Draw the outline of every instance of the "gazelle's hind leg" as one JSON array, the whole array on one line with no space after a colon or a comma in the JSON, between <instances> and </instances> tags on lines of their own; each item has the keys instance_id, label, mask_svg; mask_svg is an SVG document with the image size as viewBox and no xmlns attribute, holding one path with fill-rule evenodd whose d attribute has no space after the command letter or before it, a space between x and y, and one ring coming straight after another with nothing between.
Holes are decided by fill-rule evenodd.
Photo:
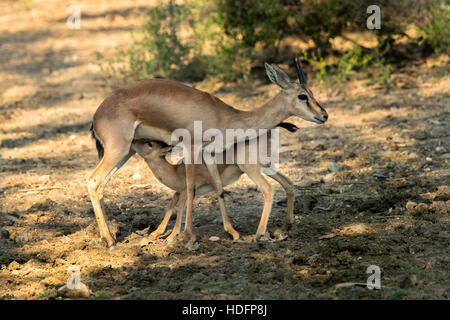
<instances>
[{"instance_id":1,"label":"gazelle's hind leg","mask_svg":"<svg viewBox=\"0 0 450 320\"><path fill-rule=\"evenodd\" d=\"M294 186L291 180L290 179L279 172L269 175L272 178L278 182L282 186L286 193L287 199L287 209L285 223L283 229L286 230L292 225L294 218L294 197L295 199L294 190Z\"/></svg>"},{"instance_id":2,"label":"gazelle's hind leg","mask_svg":"<svg viewBox=\"0 0 450 320\"><path fill-rule=\"evenodd\" d=\"M257 239L265 236L268 222L270 214L272 208L273 198L274 193L273 188L270 183L266 180L261 172L261 168L259 165L245 164L238 164L239 168L248 175L251 180L256 184L259 190L263 193L264 203L263 211L261 217L256 234Z\"/></svg>"},{"instance_id":3,"label":"gazelle's hind leg","mask_svg":"<svg viewBox=\"0 0 450 320\"><path fill-rule=\"evenodd\" d=\"M124 132L120 132L120 130L108 131L109 134L103 134L103 138L101 142L104 148L104 155L94 171L88 179L88 190L98 225L101 238L106 241L107 244L110 249L116 249L114 240L107 225L104 214L104 210L102 205L103 189L106 184L113 175L135 152L133 149L130 149L131 143L134 133L134 128L130 130L124 130ZM97 136L96 138L100 140Z\"/></svg>"},{"instance_id":4,"label":"gazelle's hind leg","mask_svg":"<svg viewBox=\"0 0 450 320\"><path fill-rule=\"evenodd\" d=\"M101 161L88 180L88 189L91 200L98 225L101 238L106 241L107 245L112 249L115 249L114 245L115 243L106 222L104 215L104 211L102 203L103 193L103 188L112 176L134 153L134 151L128 151L127 153L113 154L112 155L105 152L105 154Z\"/></svg>"},{"instance_id":5,"label":"gazelle's hind leg","mask_svg":"<svg viewBox=\"0 0 450 320\"><path fill-rule=\"evenodd\" d=\"M168 223L172 215L174 209L180 198L180 193L176 192L173 197L171 201L164 217L161 223L155 231L154 231L150 234L150 238L152 239L156 238L165 232Z\"/></svg>"}]
</instances>

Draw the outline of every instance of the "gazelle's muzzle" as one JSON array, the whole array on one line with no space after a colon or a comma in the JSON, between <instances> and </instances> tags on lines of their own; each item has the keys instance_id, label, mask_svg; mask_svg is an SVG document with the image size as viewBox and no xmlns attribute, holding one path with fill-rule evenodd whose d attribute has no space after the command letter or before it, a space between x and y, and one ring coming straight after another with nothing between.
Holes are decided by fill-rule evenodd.
<instances>
[{"instance_id":1,"label":"gazelle's muzzle","mask_svg":"<svg viewBox=\"0 0 450 320\"><path fill-rule=\"evenodd\" d=\"M317 123L322 124L326 122L328 118L328 114L324 108L314 99L313 101L314 105L313 114L314 121Z\"/></svg>"},{"instance_id":2,"label":"gazelle's muzzle","mask_svg":"<svg viewBox=\"0 0 450 320\"><path fill-rule=\"evenodd\" d=\"M328 114L324 108L318 103L317 104L320 110L320 114L317 118L316 115L314 118L320 123L324 123L326 122L328 118Z\"/></svg>"}]
</instances>

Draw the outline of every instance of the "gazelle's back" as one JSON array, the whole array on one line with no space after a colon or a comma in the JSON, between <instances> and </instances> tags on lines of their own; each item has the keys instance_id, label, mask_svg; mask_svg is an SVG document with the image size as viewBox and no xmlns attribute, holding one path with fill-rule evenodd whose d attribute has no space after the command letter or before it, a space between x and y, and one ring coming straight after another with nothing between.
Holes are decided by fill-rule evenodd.
<instances>
[{"instance_id":1,"label":"gazelle's back","mask_svg":"<svg viewBox=\"0 0 450 320\"><path fill-rule=\"evenodd\" d=\"M202 122L208 127L220 126L219 115L232 115L240 111L228 105L218 98L206 92L191 87L177 81L162 79L152 79L139 82L124 88L117 89L108 97L104 101L99 107L94 117L94 124L101 113L103 118L113 121L119 117L130 117L142 124L148 126L152 126L170 131L180 128L192 129L194 120L200 120L198 115L200 114Z\"/></svg>"}]
</instances>

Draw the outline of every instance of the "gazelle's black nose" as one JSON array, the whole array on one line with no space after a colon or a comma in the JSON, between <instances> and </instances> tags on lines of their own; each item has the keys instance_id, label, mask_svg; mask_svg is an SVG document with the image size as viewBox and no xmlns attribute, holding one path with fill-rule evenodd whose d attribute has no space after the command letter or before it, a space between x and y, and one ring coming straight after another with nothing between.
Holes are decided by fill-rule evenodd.
<instances>
[{"instance_id":1,"label":"gazelle's black nose","mask_svg":"<svg viewBox=\"0 0 450 320\"><path fill-rule=\"evenodd\" d=\"M323 116L326 121L328 118L328 114L326 114Z\"/></svg>"}]
</instances>

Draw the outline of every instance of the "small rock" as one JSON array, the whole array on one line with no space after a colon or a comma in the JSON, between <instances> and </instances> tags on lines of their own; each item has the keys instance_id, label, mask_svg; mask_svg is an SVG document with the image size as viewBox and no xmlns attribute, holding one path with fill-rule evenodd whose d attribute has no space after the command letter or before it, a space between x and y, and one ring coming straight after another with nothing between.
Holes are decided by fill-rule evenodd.
<instances>
[{"instance_id":1,"label":"small rock","mask_svg":"<svg viewBox=\"0 0 450 320\"><path fill-rule=\"evenodd\" d=\"M220 238L216 236L212 236L208 239L211 241L216 242L214 241L219 241L220 239Z\"/></svg>"},{"instance_id":2,"label":"small rock","mask_svg":"<svg viewBox=\"0 0 450 320\"><path fill-rule=\"evenodd\" d=\"M445 201L450 200L450 186L442 185L444 186L439 186L435 196L434 199L436 201Z\"/></svg>"},{"instance_id":3,"label":"small rock","mask_svg":"<svg viewBox=\"0 0 450 320\"><path fill-rule=\"evenodd\" d=\"M426 157L426 161L428 162L432 162L432 158L430 157Z\"/></svg>"},{"instance_id":4,"label":"small rock","mask_svg":"<svg viewBox=\"0 0 450 320\"><path fill-rule=\"evenodd\" d=\"M20 269L20 264L18 262L15 261L11 262L8 266L8 270L10 270L11 271Z\"/></svg>"},{"instance_id":5,"label":"small rock","mask_svg":"<svg viewBox=\"0 0 450 320\"><path fill-rule=\"evenodd\" d=\"M411 153L408 155L408 159L418 159L419 157L419 155L418 154L413 152L414 153Z\"/></svg>"},{"instance_id":6,"label":"small rock","mask_svg":"<svg viewBox=\"0 0 450 320\"><path fill-rule=\"evenodd\" d=\"M413 135L413 137L417 140L424 140L428 138L429 136L428 132L427 132L423 130L418 130L420 131L416 131Z\"/></svg>"},{"instance_id":7,"label":"small rock","mask_svg":"<svg viewBox=\"0 0 450 320\"><path fill-rule=\"evenodd\" d=\"M10 235L8 231L9 230L3 229L5 228L0 227L0 239L8 239Z\"/></svg>"},{"instance_id":8,"label":"small rock","mask_svg":"<svg viewBox=\"0 0 450 320\"><path fill-rule=\"evenodd\" d=\"M446 150L444 150L446 149L440 146L439 146L435 148L435 151L438 153L445 153Z\"/></svg>"},{"instance_id":9,"label":"small rock","mask_svg":"<svg viewBox=\"0 0 450 320\"><path fill-rule=\"evenodd\" d=\"M329 171L335 173L333 172L337 172L340 171L340 167L337 163L333 162L329 162L328 165L328 169Z\"/></svg>"},{"instance_id":10,"label":"small rock","mask_svg":"<svg viewBox=\"0 0 450 320\"><path fill-rule=\"evenodd\" d=\"M429 214L430 212L428 205L427 205L424 203L417 203L410 201L408 201L406 205L406 208L409 214L415 216L419 216L425 214Z\"/></svg>"},{"instance_id":11,"label":"small rock","mask_svg":"<svg viewBox=\"0 0 450 320\"><path fill-rule=\"evenodd\" d=\"M329 234L319 237L319 240L328 239L330 239L336 237L336 234Z\"/></svg>"},{"instance_id":12,"label":"small rock","mask_svg":"<svg viewBox=\"0 0 450 320\"><path fill-rule=\"evenodd\" d=\"M445 159L450 159L450 153L445 153L441 155L440 158Z\"/></svg>"},{"instance_id":13,"label":"small rock","mask_svg":"<svg viewBox=\"0 0 450 320\"><path fill-rule=\"evenodd\" d=\"M91 292L87 285L84 285L86 284L80 282L78 288L71 289L67 287L67 284L62 287L58 289L58 296L64 297L67 298L89 298Z\"/></svg>"}]
</instances>

